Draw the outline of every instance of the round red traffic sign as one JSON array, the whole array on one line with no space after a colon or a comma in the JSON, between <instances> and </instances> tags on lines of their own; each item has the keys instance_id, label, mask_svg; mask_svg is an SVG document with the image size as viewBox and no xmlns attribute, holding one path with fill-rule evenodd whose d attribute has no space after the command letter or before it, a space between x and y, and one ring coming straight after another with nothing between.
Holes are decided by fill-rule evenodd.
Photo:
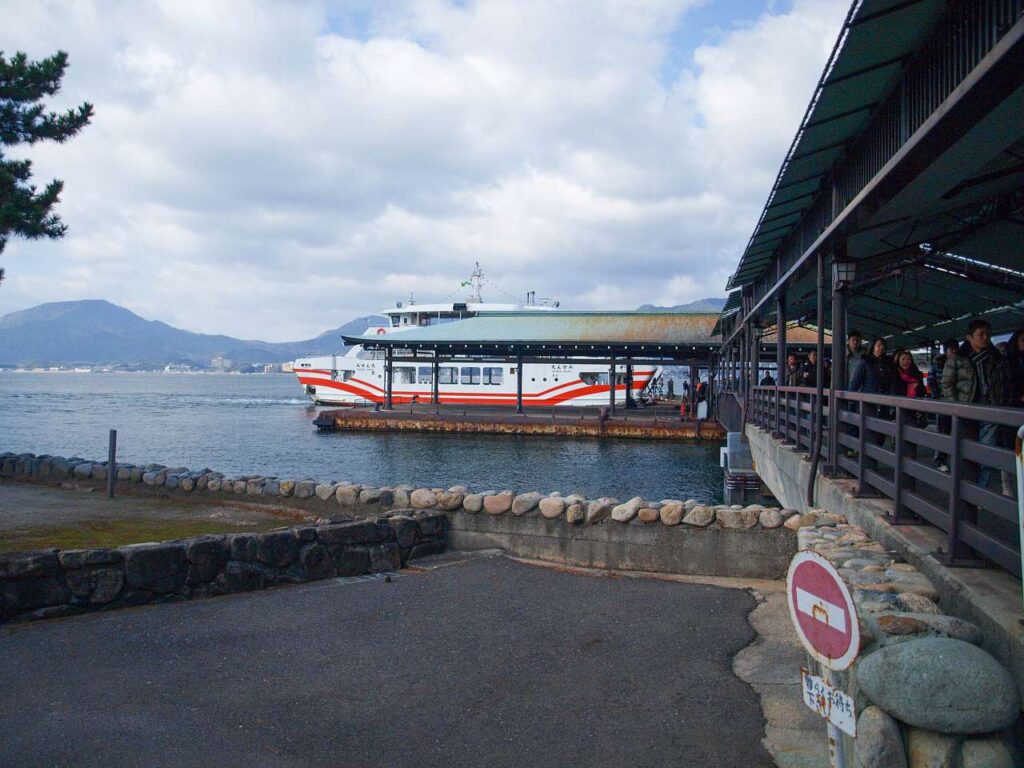
<instances>
[{"instance_id":1,"label":"round red traffic sign","mask_svg":"<svg viewBox=\"0 0 1024 768\"><path fill-rule=\"evenodd\" d=\"M859 626L855 607L847 586L829 561L817 553L806 551L797 554L790 564L787 580L787 593L791 617L800 640L810 654L825 667L838 671L848 668L858 654L860 642Z\"/></svg>"}]
</instances>

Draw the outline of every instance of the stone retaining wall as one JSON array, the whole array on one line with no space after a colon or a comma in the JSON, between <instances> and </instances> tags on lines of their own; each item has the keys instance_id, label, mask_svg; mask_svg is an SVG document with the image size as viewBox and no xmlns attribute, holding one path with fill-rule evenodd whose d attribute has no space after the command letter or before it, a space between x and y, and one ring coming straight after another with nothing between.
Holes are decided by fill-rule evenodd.
<instances>
[{"instance_id":1,"label":"stone retaining wall","mask_svg":"<svg viewBox=\"0 0 1024 768\"><path fill-rule=\"evenodd\" d=\"M857 606L862 638L860 654L851 669L838 674L839 686L854 697L858 715L854 765L858 768L1011 768L1022 764L1012 729L1019 724L1021 704L1013 675L981 647L984 637L980 628L966 621L943 613L938 606L939 592L924 574L870 538L863 528L808 516L808 525L798 530L799 549L812 550L828 559L843 577Z\"/></svg>"},{"instance_id":2,"label":"stone retaining wall","mask_svg":"<svg viewBox=\"0 0 1024 768\"><path fill-rule=\"evenodd\" d=\"M395 570L413 558L445 551L447 544L447 519L443 513L408 509L394 511L378 518L293 527L264 533L238 533L203 536L170 542L139 544L108 549L54 550L0 554L0 621L53 617L96 610L213 596L323 579Z\"/></svg>"},{"instance_id":3,"label":"stone retaining wall","mask_svg":"<svg viewBox=\"0 0 1024 768\"><path fill-rule=\"evenodd\" d=\"M117 494L154 495L207 501L221 498L291 506L318 515L322 523L350 513L373 514L400 507L446 512L451 519L452 547L463 549L499 547L516 555L574 565L699 575L780 578L796 548L794 532L802 517L795 510L751 505L707 505L694 500L665 499L654 501L636 497L623 501L608 497L588 499L581 496L505 490L474 492L462 485L449 488L416 488L410 485L374 487L354 483L244 475L230 476L207 469L197 471L154 464L143 465L117 464ZM0 453L0 477L27 482L103 488L107 477L107 464L84 459Z\"/></svg>"}]
</instances>

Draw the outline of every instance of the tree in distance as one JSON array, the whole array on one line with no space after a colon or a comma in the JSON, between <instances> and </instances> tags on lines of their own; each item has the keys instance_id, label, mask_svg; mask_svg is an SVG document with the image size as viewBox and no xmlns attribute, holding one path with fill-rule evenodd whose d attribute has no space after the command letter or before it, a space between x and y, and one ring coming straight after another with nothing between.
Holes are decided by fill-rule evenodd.
<instances>
[{"instance_id":1,"label":"tree in distance","mask_svg":"<svg viewBox=\"0 0 1024 768\"><path fill-rule=\"evenodd\" d=\"M30 239L63 237L67 228L53 209L58 202L63 188L63 181L54 179L40 192L31 183L31 161L24 159L6 159L3 148L23 144L31 145L43 140L52 140L61 143L74 136L89 122L93 115L93 106L87 102L63 113L46 112L41 99L58 93L68 60L67 52L61 51L40 61L29 61L25 53L19 52L7 60L0 50L0 254L10 236L15 235ZM0 282L5 272L0 267Z\"/></svg>"}]
</instances>

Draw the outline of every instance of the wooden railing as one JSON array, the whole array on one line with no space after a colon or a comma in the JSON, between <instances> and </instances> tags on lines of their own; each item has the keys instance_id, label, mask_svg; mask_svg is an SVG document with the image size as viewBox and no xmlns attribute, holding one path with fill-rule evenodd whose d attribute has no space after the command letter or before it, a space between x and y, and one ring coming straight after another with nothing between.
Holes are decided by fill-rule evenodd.
<instances>
[{"instance_id":1,"label":"wooden railing","mask_svg":"<svg viewBox=\"0 0 1024 768\"><path fill-rule=\"evenodd\" d=\"M1018 502L1012 497L1015 475L1014 435L1024 422L1024 410L836 391L838 417L833 420L829 392L823 394L821 460L824 472L855 478L857 495L886 497L893 502L889 517L894 524L930 524L946 532L947 546L941 556L951 565L977 564L979 555L1021 576ZM816 393L813 388L785 387L758 387L753 390L748 421L801 451L813 451Z\"/></svg>"}]
</instances>

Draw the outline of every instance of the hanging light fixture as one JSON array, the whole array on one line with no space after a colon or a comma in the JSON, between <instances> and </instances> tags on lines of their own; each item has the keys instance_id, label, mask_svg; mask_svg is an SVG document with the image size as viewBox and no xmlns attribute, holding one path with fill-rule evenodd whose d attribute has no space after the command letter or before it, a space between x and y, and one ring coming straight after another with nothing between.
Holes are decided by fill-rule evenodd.
<instances>
[{"instance_id":1,"label":"hanging light fixture","mask_svg":"<svg viewBox=\"0 0 1024 768\"><path fill-rule=\"evenodd\" d=\"M849 288L856 278L857 266L856 261L845 261L835 260L832 265L833 290L841 290Z\"/></svg>"}]
</instances>

